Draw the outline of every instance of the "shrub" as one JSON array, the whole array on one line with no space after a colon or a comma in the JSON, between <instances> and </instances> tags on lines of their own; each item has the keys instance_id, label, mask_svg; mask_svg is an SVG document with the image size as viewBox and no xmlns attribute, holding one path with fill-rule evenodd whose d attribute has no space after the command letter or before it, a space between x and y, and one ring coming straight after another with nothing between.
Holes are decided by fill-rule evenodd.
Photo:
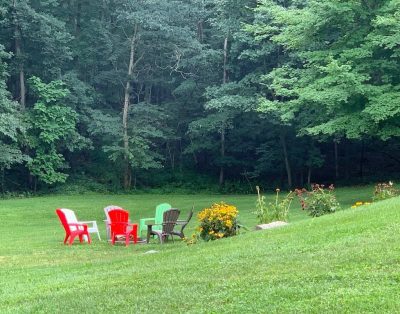
<instances>
[{"instance_id":1,"label":"shrub","mask_svg":"<svg viewBox=\"0 0 400 314\"><path fill-rule=\"evenodd\" d=\"M210 208L205 208L198 214L198 218L200 222L200 225L198 229L201 238L206 241L218 239L233 236L237 234L237 221L238 211L236 207L232 205L226 204L222 202L213 204Z\"/></svg>"},{"instance_id":2,"label":"shrub","mask_svg":"<svg viewBox=\"0 0 400 314\"><path fill-rule=\"evenodd\" d=\"M394 182L389 181L388 183L378 183L375 187L375 189L373 199L375 201L383 200L386 199L400 195L400 191L396 189L393 183Z\"/></svg>"},{"instance_id":3,"label":"shrub","mask_svg":"<svg viewBox=\"0 0 400 314\"><path fill-rule=\"evenodd\" d=\"M258 186L256 186L258 196L256 204L256 209L255 213L260 223L269 223L275 221L287 221L289 209L292 201L294 197L294 192L289 192L281 201L279 195L280 189L276 189L276 194L274 202L270 202L266 205L265 196L260 195L260 190Z\"/></svg>"},{"instance_id":4,"label":"shrub","mask_svg":"<svg viewBox=\"0 0 400 314\"><path fill-rule=\"evenodd\" d=\"M311 216L316 217L335 212L336 210L340 209L340 205L335 196L334 191L334 185L329 185L328 189L324 189L324 185L314 184L312 186L312 190L308 191L304 189L296 189L295 191L300 200L301 206L303 210L307 210Z\"/></svg>"}]
</instances>

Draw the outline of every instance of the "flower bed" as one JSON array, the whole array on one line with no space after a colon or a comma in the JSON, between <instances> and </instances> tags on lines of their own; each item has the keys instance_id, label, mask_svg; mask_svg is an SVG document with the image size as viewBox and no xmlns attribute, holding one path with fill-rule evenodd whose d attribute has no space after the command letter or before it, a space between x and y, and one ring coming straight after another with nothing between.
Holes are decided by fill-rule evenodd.
<instances>
[{"instance_id":1,"label":"flower bed","mask_svg":"<svg viewBox=\"0 0 400 314\"><path fill-rule=\"evenodd\" d=\"M198 214L198 218L200 222L200 225L198 229L201 238L207 241L212 240L233 236L237 234L237 221L238 211L236 207L222 202L213 204L210 208L205 208Z\"/></svg>"},{"instance_id":2,"label":"flower bed","mask_svg":"<svg viewBox=\"0 0 400 314\"><path fill-rule=\"evenodd\" d=\"M332 213L339 209L340 209L340 205L335 196L334 191L334 187L332 184L325 190L324 185L320 184L312 184L312 190L308 191L304 189L296 189L295 191L300 201L302 209L308 211L310 216L317 217L326 214Z\"/></svg>"}]
</instances>

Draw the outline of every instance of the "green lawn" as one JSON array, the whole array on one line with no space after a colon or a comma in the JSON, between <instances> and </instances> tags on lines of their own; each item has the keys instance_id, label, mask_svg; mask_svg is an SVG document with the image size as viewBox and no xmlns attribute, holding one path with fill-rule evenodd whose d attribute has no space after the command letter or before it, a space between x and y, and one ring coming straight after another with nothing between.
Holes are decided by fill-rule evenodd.
<instances>
[{"instance_id":1,"label":"green lawn","mask_svg":"<svg viewBox=\"0 0 400 314\"><path fill-rule=\"evenodd\" d=\"M123 312L209 313L280 312L396 312L400 307L399 291L400 277L400 198L392 199L352 210L347 208L357 200L366 201L370 199L372 187L338 190L338 197L345 210L332 215L311 219L295 205L290 214L291 225L280 229L245 233L233 238L189 246L180 242L161 246L155 242L149 245L113 246L94 239L92 245L78 244L69 247L62 244L64 233L54 212L56 206L74 209L81 220L97 219L104 237L103 207L110 204L120 205L130 210L134 221L141 217L151 216L156 204L165 201L183 210L183 217L193 204L198 210L214 201L222 200L236 205L240 211L240 218L243 224L253 227L256 222L252 213L256 196L212 195L100 195L54 196L0 201L0 312L100 312L118 311ZM157 254L143 254L149 250L158 250ZM194 219L189 228L194 229Z\"/></svg>"}]
</instances>

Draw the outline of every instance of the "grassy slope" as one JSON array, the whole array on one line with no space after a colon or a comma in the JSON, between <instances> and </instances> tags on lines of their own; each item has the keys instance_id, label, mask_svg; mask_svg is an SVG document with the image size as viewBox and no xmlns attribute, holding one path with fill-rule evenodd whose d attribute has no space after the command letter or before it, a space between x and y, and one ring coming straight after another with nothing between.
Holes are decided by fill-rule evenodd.
<instances>
[{"instance_id":1,"label":"grassy slope","mask_svg":"<svg viewBox=\"0 0 400 314\"><path fill-rule=\"evenodd\" d=\"M130 196L98 196L52 197L4 201L0 202L1 223L0 230L0 312L71 312L75 309L104 312L118 310L124 312L144 311L209 313L232 312L362 312L393 312L400 308L399 290L400 278L400 223L399 198L315 219L306 218L297 208L292 214L293 222L290 226L280 229L247 233L234 238L187 247L180 243L161 246L156 244L125 247L112 247L104 242L94 242L92 246L78 245L69 248L59 244L64 235L54 214L54 207L60 204L76 209L82 219L94 218L101 220L103 215L98 209L100 205L115 203L131 208L135 206L152 207L157 195ZM245 223L251 225L253 219L248 210L253 206L254 197L238 196L174 196L167 199L178 207L185 208L194 202L201 207L213 200L226 199L238 205ZM366 200L367 189L350 189L339 192L342 203L349 204L359 199ZM142 254L149 249L160 250L155 254Z\"/></svg>"}]
</instances>

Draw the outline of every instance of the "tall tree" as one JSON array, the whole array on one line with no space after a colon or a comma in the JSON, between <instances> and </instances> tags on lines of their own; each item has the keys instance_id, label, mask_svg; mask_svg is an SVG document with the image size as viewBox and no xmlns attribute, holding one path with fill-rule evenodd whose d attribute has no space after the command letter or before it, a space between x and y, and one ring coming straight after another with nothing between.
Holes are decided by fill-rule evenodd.
<instances>
[{"instance_id":1,"label":"tall tree","mask_svg":"<svg viewBox=\"0 0 400 314\"><path fill-rule=\"evenodd\" d=\"M284 47L288 51L297 51L297 58L283 65L270 74L272 81L271 86L275 93L282 98L263 104L270 107L282 107L285 115L302 116L300 133L318 136L333 136L337 139L342 137L357 138L370 135L386 139L398 135L398 116L400 112L400 105L394 100L399 98L399 74L397 45L393 45L395 31L389 26L397 23L398 4L392 1L355 1L351 2L321 1L313 0L305 7L286 9L269 1L264 1L258 10L268 12L273 18L272 23L273 27L259 27L259 33Z\"/></svg>"},{"instance_id":2,"label":"tall tree","mask_svg":"<svg viewBox=\"0 0 400 314\"><path fill-rule=\"evenodd\" d=\"M6 88L6 80L8 75L7 71L7 67L4 60L9 59L10 55L4 52L4 47L0 44L0 148L1 152L0 157L0 181L1 191L4 192L5 186L4 178L5 174L5 170L10 168L13 164L19 164L29 159L29 158L20 151L20 137L24 132L25 128L21 118L22 118L21 114L16 103L10 99L10 95Z\"/></svg>"},{"instance_id":3,"label":"tall tree","mask_svg":"<svg viewBox=\"0 0 400 314\"><path fill-rule=\"evenodd\" d=\"M29 163L29 168L32 174L36 176L39 180L48 184L53 184L57 182L65 182L68 175L61 171L68 167L63 154L63 150L67 150L71 151L81 148L85 145L84 139L80 136L76 129L77 115L75 111L67 106L63 102L69 92L62 81L53 81L47 84L43 82L38 77L31 77L30 83L37 96L37 101L34 105L30 114L30 125L29 129L30 141L30 145L34 150L34 155L32 159Z\"/></svg>"}]
</instances>

